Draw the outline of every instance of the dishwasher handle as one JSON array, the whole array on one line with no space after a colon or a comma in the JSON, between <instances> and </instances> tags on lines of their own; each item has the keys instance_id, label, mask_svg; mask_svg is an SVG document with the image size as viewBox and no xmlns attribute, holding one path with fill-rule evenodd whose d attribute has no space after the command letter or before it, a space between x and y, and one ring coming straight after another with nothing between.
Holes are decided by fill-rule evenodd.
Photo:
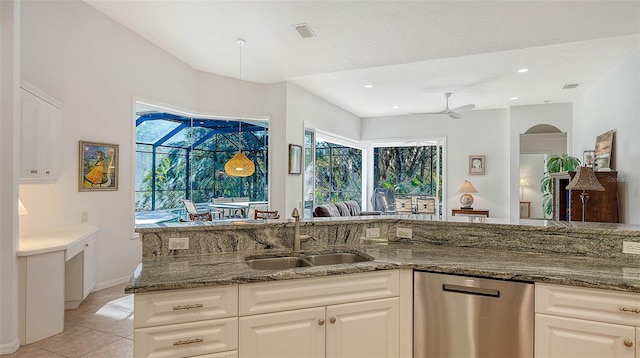
<instances>
[{"instance_id":1,"label":"dishwasher handle","mask_svg":"<svg viewBox=\"0 0 640 358\"><path fill-rule=\"evenodd\" d=\"M447 284L442 284L442 290L446 292L451 292L458 293L475 295L489 297L500 298L500 291L496 289L463 286L459 285Z\"/></svg>"}]
</instances>

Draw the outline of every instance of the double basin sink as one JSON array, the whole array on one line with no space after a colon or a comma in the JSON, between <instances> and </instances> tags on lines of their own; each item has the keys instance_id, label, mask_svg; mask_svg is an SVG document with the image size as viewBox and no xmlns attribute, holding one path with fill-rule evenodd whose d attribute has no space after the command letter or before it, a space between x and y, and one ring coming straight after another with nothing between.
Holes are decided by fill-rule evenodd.
<instances>
[{"instance_id":1,"label":"double basin sink","mask_svg":"<svg viewBox=\"0 0 640 358\"><path fill-rule=\"evenodd\" d=\"M263 258L253 258L245 260L252 269L267 270L288 269L292 268L342 264L372 261L373 259L361 254L349 252L340 252L338 253L310 254L308 255L302 254L298 256L271 257Z\"/></svg>"}]
</instances>

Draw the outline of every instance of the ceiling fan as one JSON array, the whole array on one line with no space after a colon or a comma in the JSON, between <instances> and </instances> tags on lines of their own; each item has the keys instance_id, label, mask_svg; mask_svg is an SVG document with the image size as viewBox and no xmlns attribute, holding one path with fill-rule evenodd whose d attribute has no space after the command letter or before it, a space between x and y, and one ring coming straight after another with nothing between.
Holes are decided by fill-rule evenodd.
<instances>
[{"instance_id":1,"label":"ceiling fan","mask_svg":"<svg viewBox=\"0 0 640 358\"><path fill-rule=\"evenodd\" d=\"M437 112L414 113L410 114L448 114L451 118L458 119L464 116L458 112L468 111L475 108L475 104L469 104L452 109L450 109L448 104L449 98L453 94L450 92L448 92L443 95L446 97L446 107L444 110Z\"/></svg>"}]
</instances>

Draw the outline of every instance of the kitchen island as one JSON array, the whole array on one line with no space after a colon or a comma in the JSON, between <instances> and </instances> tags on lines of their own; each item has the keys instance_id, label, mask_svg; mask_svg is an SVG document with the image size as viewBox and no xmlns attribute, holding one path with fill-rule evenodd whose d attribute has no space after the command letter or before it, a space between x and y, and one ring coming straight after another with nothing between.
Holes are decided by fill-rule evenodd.
<instances>
[{"instance_id":1,"label":"kitchen island","mask_svg":"<svg viewBox=\"0 0 640 358\"><path fill-rule=\"evenodd\" d=\"M603 348L635 353L634 327L640 327L640 319L622 309L638 309L640 298L640 256L621 253L623 241L640 242L640 232L631 227L590 225L578 227L556 224L552 227L436 222L400 217L352 219L319 219L301 223L301 234L314 237L301 248L305 255L334 252L359 253L374 260L354 263L269 270L251 269L246 259L299 255L292 250L294 223L283 221L221 225L162 225L139 228L143 245L143 258L126 288L127 293L135 293L135 351L137 357L160 351L178 356L215 353L225 357L278 355L284 347L302 356L350 356L362 353L378 356L412 356L413 289L413 270L534 283L549 300L536 300L536 337L550 337L536 340L536 349L549 357L561 356L586 346L583 341L567 342L555 338L553 330L557 323L569 319L569 328L575 330L599 321L625 324L614 340ZM573 309L568 314L556 310L553 297L559 292L561 297L573 295L568 304L578 301L585 312L595 311L588 297L596 297L597 310L611 309L606 318L575 314L580 309ZM169 238L189 238L189 249L175 250L169 243ZM605 330L588 331L612 336L608 325ZM175 332L192 332L175 341ZM399 228L405 237L409 229L411 238L396 236ZM629 306L617 307L622 302Z\"/></svg>"}]
</instances>

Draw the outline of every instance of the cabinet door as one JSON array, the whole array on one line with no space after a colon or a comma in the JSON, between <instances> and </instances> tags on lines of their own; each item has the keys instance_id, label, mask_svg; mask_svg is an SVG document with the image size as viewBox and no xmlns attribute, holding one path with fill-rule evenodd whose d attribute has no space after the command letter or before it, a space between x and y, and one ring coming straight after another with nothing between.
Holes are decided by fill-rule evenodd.
<instances>
[{"instance_id":1,"label":"cabinet door","mask_svg":"<svg viewBox=\"0 0 640 358\"><path fill-rule=\"evenodd\" d=\"M325 356L325 307L302 309L298 310L244 317L239 318L239 356L255 358L265 357L283 358L287 357L294 358L321 358Z\"/></svg>"},{"instance_id":2,"label":"cabinet door","mask_svg":"<svg viewBox=\"0 0 640 358\"><path fill-rule=\"evenodd\" d=\"M327 307L327 357L348 357L352 358L359 357L367 358L376 357L399 357L399 298L391 298L379 300L344 304Z\"/></svg>"},{"instance_id":3,"label":"cabinet door","mask_svg":"<svg viewBox=\"0 0 640 358\"><path fill-rule=\"evenodd\" d=\"M635 328L628 326L591 321L561 317L536 314L535 331L535 358L568 358L572 357L581 358L591 357L596 358L608 357L613 358L635 358L635 352Z\"/></svg>"},{"instance_id":4,"label":"cabinet door","mask_svg":"<svg viewBox=\"0 0 640 358\"><path fill-rule=\"evenodd\" d=\"M21 119L20 142L21 147L20 162L20 178L35 179L56 179L59 175L59 165L61 113L59 108L23 88L21 94Z\"/></svg>"},{"instance_id":5,"label":"cabinet door","mask_svg":"<svg viewBox=\"0 0 640 358\"><path fill-rule=\"evenodd\" d=\"M84 249L83 254L83 300L92 292L96 285L95 280L96 263L95 256L95 237L91 237L86 240Z\"/></svg>"}]
</instances>

